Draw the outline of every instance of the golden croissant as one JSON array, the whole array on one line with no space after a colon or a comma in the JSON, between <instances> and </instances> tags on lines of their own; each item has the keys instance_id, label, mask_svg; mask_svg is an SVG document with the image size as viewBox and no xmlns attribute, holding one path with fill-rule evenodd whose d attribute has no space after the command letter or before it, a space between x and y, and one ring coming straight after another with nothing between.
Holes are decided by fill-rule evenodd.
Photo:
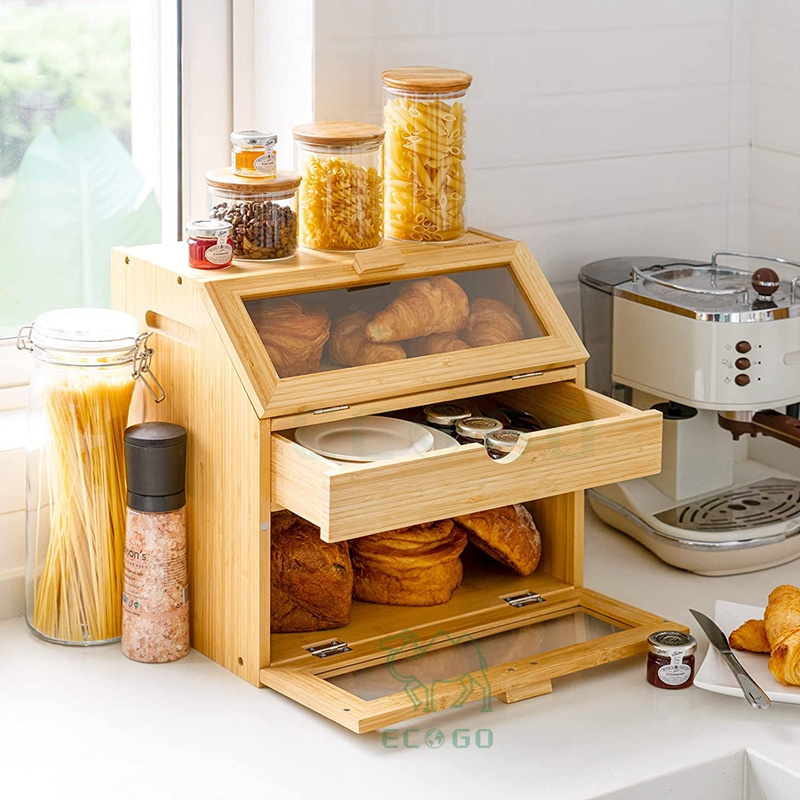
<instances>
[{"instance_id":1,"label":"golden croissant","mask_svg":"<svg viewBox=\"0 0 800 800\"><path fill-rule=\"evenodd\" d=\"M330 335L330 319L326 311L321 309L307 310L295 301L283 298L275 300L258 300L248 303L248 312L268 355L278 374L282 378L311 373L319 371L323 348Z\"/></svg>"},{"instance_id":2,"label":"golden croissant","mask_svg":"<svg viewBox=\"0 0 800 800\"><path fill-rule=\"evenodd\" d=\"M479 347L516 341L524 339L524 331L520 318L510 306L497 300L486 297L482 297L475 300L471 305L469 315L463 329L459 332L460 337L472 347Z\"/></svg>"},{"instance_id":3,"label":"golden croissant","mask_svg":"<svg viewBox=\"0 0 800 800\"><path fill-rule=\"evenodd\" d=\"M783 684L800 686L800 588L789 585L782 585L773 590L769 596L769 602L765 610L765 620L749 620L730 634L729 640L732 648L754 652L770 652L770 657L768 667L773 676Z\"/></svg>"},{"instance_id":4,"label":"golden croissant","mask_svg":"<svg viewBox=\"0 0 800 800\"><path fill-rule=\"evenodd\" d=\"M765 623L766 631L771 647L771 656L769 662L769 671L782 683L788 685L800 685L800 588L789 585L782 585L773 590L769 597L769 602L765 612Z\"/></svg>"},{"instance_id":5,"label":"golden croissant","mask_svg":"<svg viewBox=\"0 0 800 800\"><path fill-rule=\"evenodd\" d=\"M370 341L378 343L395 342L440 333L453 333L463 326L469 314L469 300L463 289L451 279L443 276L412 281L403 286L396 298L384 309L376 314L366 327L366 334Z\"/></svg>"},{"instance_id":6,"label":"golden croissant","mask_svg":"<svg viewBox=\"0 0 800 800\"><path fill-rule=\"evenodd\" d=\"M343 317L335 326L331 335L330 344L330 352L331 358L335 363L347 366L357 366L405 359L407 355L403 347L397 344L383 343L373 343L368 340L365 333L365 327L370 318L368 314L361 312L357 312Z\"/></svg>"},{"instance_id":7,"label":"golden croissant","mask_svg":"<svg viewBox=\"0 0 800 800\"><path fill-rule=\"evenodd\" d=\"M417 339L410 343L409 354L417 356L422 356L448 352L452 352L467 349L471 349L469 345L458 337L457 333L438 333Z\"/></svg>"}]
</instances>

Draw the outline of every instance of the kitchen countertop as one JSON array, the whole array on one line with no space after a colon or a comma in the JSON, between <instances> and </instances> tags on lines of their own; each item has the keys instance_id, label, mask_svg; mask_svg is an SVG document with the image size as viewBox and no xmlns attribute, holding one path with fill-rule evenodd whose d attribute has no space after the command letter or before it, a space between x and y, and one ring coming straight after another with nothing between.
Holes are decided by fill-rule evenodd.
<instances>
[{"instance_id":1,"label":"kitchen countertop","mask_svg":"<svg viewBox=\"0 0 800 800\"><path fill-rule=\"evenodd\" d=\"M141 665L125 660L117 647L69 648L51 645L33 636L20 618L0 623L0 797L12 787L22 796L55 798L222 799L341 797L487 798L512 795L547 800L579 800L747 747L789 768L797 765L800 748L800 706L775 704L767 711L754 711L744 701L693 688L672 692L655 689L645 682L643 655L554 681L552 694L507 706L495 701L491 713L480 713L478 703L409 722L386 745L380 732L357 736L267 689L257 690L193 651L186 659L171 665ZM712 614L716 598L763 606L773 586L800 581L799 562L762 572L722 578L701 577L666 566L632 540L608 528L587 509L585 586L696 628L689 605ZM435 750L424 745L423 733L434 726L445 733L445 743ZM450 737L461 728L471 732L471 747L455 748ZM492 730L492 747L475 747L475 730ZM698 666L706 650L706 638L698 632ZM405 729L416 748L402 747Z\"/></svg>"}]
</instances>

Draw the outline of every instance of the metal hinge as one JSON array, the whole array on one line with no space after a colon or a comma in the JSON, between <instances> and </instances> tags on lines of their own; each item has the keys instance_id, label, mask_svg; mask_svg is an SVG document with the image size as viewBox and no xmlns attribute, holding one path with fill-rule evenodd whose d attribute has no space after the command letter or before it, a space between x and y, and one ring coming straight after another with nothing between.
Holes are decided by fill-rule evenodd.
<instances>
[{"instance_id":1,"label":"metal hinge","mask_svg":"<svg viewBox=\"0 0 800 800\"><path fill-rule=\"evenodd\" d=\"M304 647L310 654L319 658L325 658L329 656L352 651L347 643L335 639L320 645L311 645Z\"/></svg>"},{"instance_id":2,"label":"metal hinge","mask_svg":"<svg viewBox=\"0 0 800 800\"><path fill-rule=\"evenodd\" d=\"M341 411L349 409L349 405L337 405L335 406L327 407L319 409L313 410L311 414L318 415L337 411Z\"/></svg>"},{"instance_id":3,"label":"metal hinge","mask_svg":"<svg viewBox=\"0 0 800 800\"><path fill-rule=\"evenodd\" d=\"M538 593L528 591L523 593L507 596L502 598L506 603L515 608L520 608L537 603L545 602L545 599Z\"/></svg>"},{"instance_id":4,"label":"metal hinge","mask_svg":"<svg viewBox=\"0 0 800 800\"><path fill-rule=\"evenodd\" d=\"M511 376L511 380L517 380L532 377L537 377L543 375L543 371L532 371L534 372L529 372L517 374Z\"/></svg>"}]
</instances>

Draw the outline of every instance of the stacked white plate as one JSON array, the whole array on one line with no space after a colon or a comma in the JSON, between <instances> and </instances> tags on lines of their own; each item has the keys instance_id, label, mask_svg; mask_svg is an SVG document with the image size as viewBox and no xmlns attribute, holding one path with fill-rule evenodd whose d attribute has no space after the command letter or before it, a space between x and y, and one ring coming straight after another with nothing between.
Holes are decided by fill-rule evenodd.
<instances>
[{"instance_id":1,"label":"stacked white plate","mask_svg":"<svg viewBox=\"0 0 800 800\"><path fill-rule=\"evenodd\" d=\"M322 456L344 462L370 462L387 460L456 446L457 440L445 433L407 420L380 416L366 416L299 428L295 432L295 441L304 447Z\"/></svg>"}]
</instances>

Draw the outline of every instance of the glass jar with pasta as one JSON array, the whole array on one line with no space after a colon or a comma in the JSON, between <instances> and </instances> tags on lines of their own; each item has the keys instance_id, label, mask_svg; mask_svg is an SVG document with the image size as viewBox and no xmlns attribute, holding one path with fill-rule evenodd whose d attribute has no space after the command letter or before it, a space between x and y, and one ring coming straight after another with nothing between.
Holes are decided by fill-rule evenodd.
<instances>
[{"instance_id":1,"label":"glass jar with pasta","mask_svg":"<svg viewBox=\"0 0 800 800\"><path fill-rule=\"evenodd\" d=\"M26 615L29 626L44 639L64 644L89 645L118 640L121 634L123 569L126 511L124 432L129 421L139 421L143 408L140 398L132 404L137 379L141 377L157 402L164 398L163 391L148 369L153 352L133 315L106 309L67 309L40 314L32 325L19 331L18 347L32 351L36 362L28 401Z\"/></svg>"},{"instance_id":2,"label":"glass jar with pasta","mask_svg":"<svg viewBox=\"0 0 800 800\"><path fill-rule=\"evenodd\" d=\"M385 163L385 231L387 236L397 239L425 242L449 241L460 237L466 231L465 212L466 191L465 180L465 124L464 97L472 81L472 76L460 70L431 67L407 67L384 71L381 76L384 89Z\"/></svg>"},{"instance_id":3,"label":"glass jar with pasta","mask_svg":"<svg viewBox=\"0 0 800 800\"><path fill-rule=\"evenodd\" d=\"M379 246L383 239L383 189L382 172L384 131L378 126L352 122L320 122L297 126L293 130L295 145L295 168L302 177L300 192L300 241L304 246L318 250L355 251L371 249Z\"/></svg>"}]
</instances>

